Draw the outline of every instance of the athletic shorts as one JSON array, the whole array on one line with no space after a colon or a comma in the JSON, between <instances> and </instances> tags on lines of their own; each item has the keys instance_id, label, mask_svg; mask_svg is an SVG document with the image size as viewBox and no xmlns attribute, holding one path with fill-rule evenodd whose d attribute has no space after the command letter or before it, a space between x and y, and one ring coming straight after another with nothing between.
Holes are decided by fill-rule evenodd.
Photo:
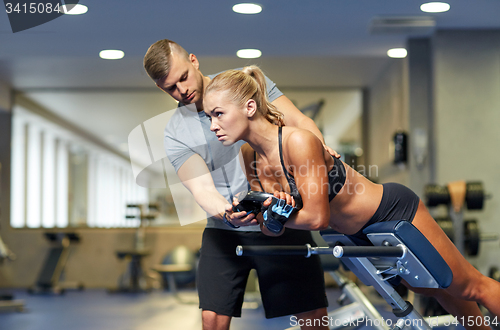
<instances>
[{"instance_id":1,"label":"athletic shorts","mask_svg":"<svg viewBox=\"0 0 500 330\"><path fill-rule=\"evenodd\" d=\"M420 199L412 190L403 185L396 183L383 183L383 196L378 208L374 214L361 230L355 234L349 236L359 245L372 245L368 238L363 232L365 228L375 223L396 220L403 220L411 223L417 211L419 205Z\"/></svg>"},{"instance_id":2,"label":"athletic shorts","mask_svg":"<svg viewBox=\"0 0 500 330\"><path fill-rule=\"evenodd\" d=\"M366 235L362 232L365 228L375 223L380 222L396 220L402 220L412 222L419 206L420 198L410 189L403 185L396 183L385 183L383 186L383 196L378 208L375 213L365 225L358 233L349 236L357 245L373 245ZM396 287L401 283L401 276L396 276L388 281L392 286Z\"/></svg>"},{"instance_id":3,"label":"athletic shorts","mask_svg":"<svg viewBox=\"0 0 500 330\"><path fill-rule=\"evenodd\" d=\"M213 311L218 314L236 317L240 317L246 284L251 269L256 269L264 309L266 318L271 318L301 313L327 307L328 303L325 292L324 275L318 254L307 258L300 256L236 256L236 245L299 245L310 244L316 246L309 231L297 230L287 228L281 236L277 237L266 236L260 232L243 232L211 228L206 228L203 234L201 253L198 267L197 280L197 286L201 309Z\"/></svg>"}]
</instances>

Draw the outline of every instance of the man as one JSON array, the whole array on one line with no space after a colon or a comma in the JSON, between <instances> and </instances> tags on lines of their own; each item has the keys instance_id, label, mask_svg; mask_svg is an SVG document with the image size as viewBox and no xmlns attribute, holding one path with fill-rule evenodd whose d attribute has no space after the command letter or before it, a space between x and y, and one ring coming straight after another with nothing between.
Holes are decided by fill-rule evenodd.
<instances>
[{"instance_id":1,"label":"man","mask_svg":"<svg viewBox=\"0 0 500 330\"><path fill-rule=\"evenodd\" d=\"M290 256L280 257L236 257L235 252L236 245L275 245L279 244L293 245L314 244L310 232L288 229L284 235L276 238L263 235L253 214L247 215L243 212L233 213L237 218L230 222L224 217L225 212L232 212L230 203L236 193L246 188L248 184L237 159L242 142L224 148L210 129L210 122L203 112L203 92L213 76L203 76L199 68L199 62L194 54L189 54L179 45L165 38L153 44L148 50L144 59L144 67L157 86L179 102L179 107L165 128L165 146L167 155L182 182L208 215L207 226L204 232L197 277L197 285L202 313L203 330L222 330L229 329L231 318L240 316L244 292L249 271L253 268L257 270L262 299L267 318L294 314L301 320L315 319L319 320L326 315L327 302L324 287L323 272L318 258L307 258ZM301 113L286 96L282 94L272 81L267 80L268 98L284 115L286 125L308 129L323 141L322 135L312 120ZM307 329L328 329L327 327L315 326Z\"/></svg>"}]
</instances>

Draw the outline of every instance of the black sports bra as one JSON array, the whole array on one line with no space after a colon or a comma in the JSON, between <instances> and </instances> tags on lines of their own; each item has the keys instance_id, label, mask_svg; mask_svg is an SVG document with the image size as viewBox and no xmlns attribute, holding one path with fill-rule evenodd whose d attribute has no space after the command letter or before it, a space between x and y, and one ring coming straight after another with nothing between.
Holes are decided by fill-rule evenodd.
<instances>
[{"instance_id":1,"label":"black sports bra","mask_svg":"<svg viewBox=\"0 0 500 330\"><path fill-rule=\"evenodd\" d=\"M329 187L329 201L333 200L333 199L343 187L346 179L346 171L344 166L341 160L332 156L334 161L334 165L328 173ZM291 175L289 173L285 167L283 159L282 144L282 127L279 127L278 136L279 148L280 160L282 167L284 173L287 179L290 190L290 194L294 199L296 203L296 208L300 209L303 205L302 199L298 190L294 177ZM256 170L258 166L254 165L254 175L257 179L260 186L263 192L265 191L259 178ZM254 152L254 161L256 165L256 152Z\"/></svg>"}]
</instances>

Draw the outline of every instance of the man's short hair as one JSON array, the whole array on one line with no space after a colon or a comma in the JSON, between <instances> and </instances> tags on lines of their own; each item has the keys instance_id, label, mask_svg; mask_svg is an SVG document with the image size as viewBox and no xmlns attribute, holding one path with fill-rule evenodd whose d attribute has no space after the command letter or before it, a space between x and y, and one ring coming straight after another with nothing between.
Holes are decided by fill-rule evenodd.
<instances>
[{"instance_id":1,"label":"man's short hair","mask_svg":"<svg viewBox=\"0 0 500 330\"><path fill-rule=\"evenodd\" d=\"M167 76L170 70L172 54L174 52L184 58L189 59L189 55L184 48L175 42L167 39L163 39L158 41L151 45L145 55L143 63L146 71L150 78L157 82L161 80Z\"/></svg>"}]
</instances>

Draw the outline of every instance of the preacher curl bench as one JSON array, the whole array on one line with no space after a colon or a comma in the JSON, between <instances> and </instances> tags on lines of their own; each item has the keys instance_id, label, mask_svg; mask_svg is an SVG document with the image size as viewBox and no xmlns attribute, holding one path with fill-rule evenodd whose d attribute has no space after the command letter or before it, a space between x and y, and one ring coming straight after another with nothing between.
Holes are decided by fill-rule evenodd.
<instances>
[{"instance_id":1,"label":"preacher curl bench","mask_svg":"<svg viewBox=\"0 0 500 330\"><path fill-rule=\"evenodd\" d=\"M303 255L308 258L311 254L326 255L332 255L339 259L367 286L373 286L376 290L392 308L395 316L399 318L393 329L411 328L417 330L428 330L435 326L451 325L453 318L449 316L443 316L425 319L413 308L412 304L404 300L397 292L390 282L398 276L415 288L446 288L451 284L453 276L452 271L442 257L420 231L407 221L398 220L373 224L363 230L372 244L368 246L364 243L353 238L328 229L320 232L329 247L295 246L237 246L236 251L237 256L262 255ZM355 295L348 295L357 302L355 309L363 314L357 313L356 318L363 318L372 320L370 326L374 326L377 330L388 329L391 324L380 322L380 315L361 292L357 293L351 286L350 290ZM349 314L341 313L337 310L329 314L331 330L339 328L334 320L344 317ZM349 289L346 293L345 281L334 272L334 279L344 287L344 293L349 294Z\"/></svg>"}]
</instances>

